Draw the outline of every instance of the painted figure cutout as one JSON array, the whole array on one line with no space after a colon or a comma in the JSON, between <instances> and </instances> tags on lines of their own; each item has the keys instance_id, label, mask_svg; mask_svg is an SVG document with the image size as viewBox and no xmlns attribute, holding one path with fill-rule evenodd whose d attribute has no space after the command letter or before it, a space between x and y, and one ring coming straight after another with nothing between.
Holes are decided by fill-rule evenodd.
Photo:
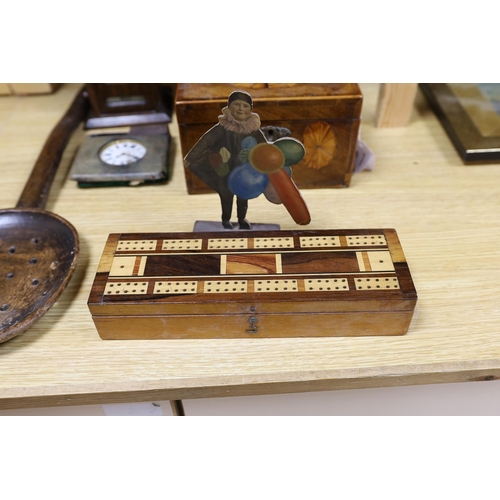
<instances>
[{"instance_id":1,"label":"painted figure cutout","mask_svg":"<svg viewBox=\"0 0 500 500\"><path fill-rule=\"evenodd\" d=\"M218 123L205 133L184 158L186 168L192 171L196 176L219 194L222 210L222 223L225 229L232 229L231 217L233 208L234 197L236 197L237 216L240 229L251 229L251 225L246 218L249 200L264 194L271 203L283 204L297 224L304 225L310 223L310 216L306 205L291 177L291 166L300 162L305 154L304 146L296 139L285 137L271 143L267 141L260 127L261 123L259 116L253 112L253 99L247 92L240 90L234 92L229 96L227 106L223 109Z\"/></svg>"}]
</instances>

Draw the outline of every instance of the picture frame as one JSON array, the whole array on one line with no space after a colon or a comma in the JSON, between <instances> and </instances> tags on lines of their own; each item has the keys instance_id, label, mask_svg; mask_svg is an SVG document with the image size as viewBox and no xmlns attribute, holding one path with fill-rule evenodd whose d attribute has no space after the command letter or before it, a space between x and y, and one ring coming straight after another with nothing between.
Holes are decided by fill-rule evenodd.
<instances>
[{"instance_id":1,"label":"picture frame","mask_svg":"<svg viewBox=\"0 0 500 500\"><path fill-rule=\"evenodd\" d=\"M486 84L476 83L421 83L419 87L444 128L464 163L484 163L500 161L500 84L490 83Z\"/></svg>"}]
</instances>

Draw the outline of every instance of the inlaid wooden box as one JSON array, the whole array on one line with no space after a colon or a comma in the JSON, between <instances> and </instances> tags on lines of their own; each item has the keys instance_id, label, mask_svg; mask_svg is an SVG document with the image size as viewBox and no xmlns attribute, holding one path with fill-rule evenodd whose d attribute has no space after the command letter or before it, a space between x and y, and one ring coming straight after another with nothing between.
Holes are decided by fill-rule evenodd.
<instances>
[{"instance_id":1,"label":"inlaid wooden box","mask_svg":"<svg viewBox=\"0 0 500 500\"><path fill-rule=\"evenodd\" d=\"M254 103L253 111L260 116L262 127L273 126L287 128L293 137L301 141L306 148L306 155L302 162L293 167L293 179L299 188L326 188L349 187L354 165L362 105L362 94L358 85L353 83L343 84L184 84L177 85L175 110L179 127L181 150L184 157L204 133L217 123L223 107L227 106L227 98L233 90L242 89L250 93ZM211 192L209 188L188 170L184 168L188 194L195 194Z\"/></svg>"},{"instance_id":2,"label":"inlaid wooden box","mask_svg":"<svg viewBox=\"0 0 500 500\"><path fill-rule=\"evenodd\" d=\"M95 325L102 339L156 339L357 336L374 335L402 335L407 333L417 301L417 294L396 232L392 229L366 229L358 230L278 231L243 231L228 235L224 233L149 233L111 234L105 246L88 302Z\"/></svg>"}]
</instances>

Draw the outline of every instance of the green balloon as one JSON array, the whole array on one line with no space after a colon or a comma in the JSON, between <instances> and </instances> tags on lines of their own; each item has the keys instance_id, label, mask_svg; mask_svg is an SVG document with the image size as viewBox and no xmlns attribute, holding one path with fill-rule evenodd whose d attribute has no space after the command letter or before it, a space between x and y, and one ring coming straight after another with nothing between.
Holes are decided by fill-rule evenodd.
<instances>
[{"instance_id":1,"label":"green balloon","mask_svg":"<svg viewBox=\"0 0 500 500\"><path fill-rule=\"evenodd\" d=\"M279 148L283 152L285 159L284 166L290 166L295 165L303 159L305 155L305 148L301 142L294 138L288 137L284 137L275 141L273 144Z\"/></svg>"}]
</instances>

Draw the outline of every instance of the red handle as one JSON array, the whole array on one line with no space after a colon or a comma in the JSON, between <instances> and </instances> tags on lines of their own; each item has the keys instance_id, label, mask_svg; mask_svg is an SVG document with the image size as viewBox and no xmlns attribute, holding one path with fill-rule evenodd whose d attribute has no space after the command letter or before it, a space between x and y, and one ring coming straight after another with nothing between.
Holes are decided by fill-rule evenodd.
<instances>
[{"instance_id":1,"label":"red handle","mask_svg":"<svg viewBox=\"0 0 500 500\"><path fill-rule=\"evenodd\" d=\"M276 191L283 204L295 222L300 225L306 225L310 223L311 219L307 206L298 189L292 179L288 175L282 167L278 171L268 174L269 179Z\"/></svg>"}]
</instances>

